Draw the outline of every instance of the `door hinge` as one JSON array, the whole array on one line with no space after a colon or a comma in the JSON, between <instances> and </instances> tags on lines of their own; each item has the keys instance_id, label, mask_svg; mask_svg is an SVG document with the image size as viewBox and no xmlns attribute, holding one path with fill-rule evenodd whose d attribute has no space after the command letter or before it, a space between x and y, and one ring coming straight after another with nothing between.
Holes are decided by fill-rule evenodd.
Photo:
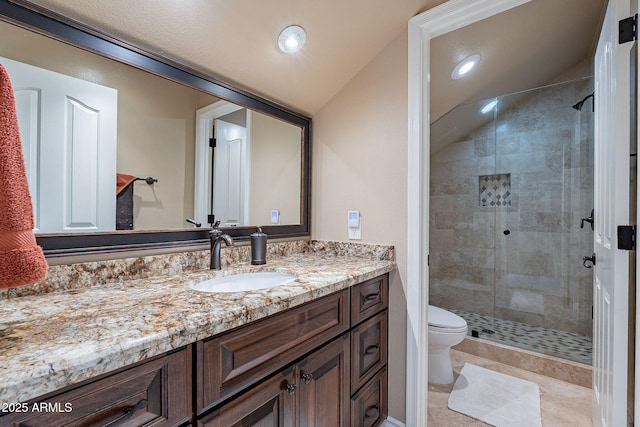
<instances>
[{"instance_id":1,"label":"door hinge","mask_svg":"<svg viewBox=\"0 0 640 427\"><path fill-rule=\"evenodd\" d=\"M209 138L209 147L212 148L216 148L216 139L214 138Z\"/></svg>"},{"instance_id":2,"label":"door hinge","mask_svg":"<svg viewBox=\"0 0 640 427\"><path fill-rule=\"evenodd\" d=\"M619 21L619 45L627 42L632 41L637 39L637 23L638 13L636 15Z\"/></svg>"},{"instance_id":3,"label":"door hinge","mask_svg":"<svg viewBox=\"0 0 640 427\"><path fill-rule=\"evenodd\" d=\"M636 250L636 227L632 225L625 225L623 226L618 226L617 231L618 249L625 250Z\"/></svg>"}]
</instances>

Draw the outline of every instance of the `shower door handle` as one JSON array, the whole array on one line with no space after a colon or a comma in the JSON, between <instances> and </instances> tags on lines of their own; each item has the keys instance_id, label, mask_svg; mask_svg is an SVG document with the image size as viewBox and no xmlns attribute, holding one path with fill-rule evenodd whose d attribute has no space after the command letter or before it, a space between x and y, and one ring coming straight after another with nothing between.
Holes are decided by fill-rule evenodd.
<instances>
[{"instance_id":1,"label":"shower door handle","mask_svg":"<svg viewBox=\"0 0 640 427\"><path fill-rule=\"evenodd\" d=\"M584 256L583 259L583 265L585 268L589 268L589 269L596 265L596 256L594 252L591 257Z\"/></svg>"},{"instance_id":2,"label":"shower door handle","mask_svg":"<svg viewBox=\"0 0 640 427\"><path fill-rule=\"evenodd\" d=\"M582 218L580 228L584 228L584 223L586 222L590 223L590 225L593 232L594 228L594 209L592 209L589 217Z\"/></svg>"}]
</instances>

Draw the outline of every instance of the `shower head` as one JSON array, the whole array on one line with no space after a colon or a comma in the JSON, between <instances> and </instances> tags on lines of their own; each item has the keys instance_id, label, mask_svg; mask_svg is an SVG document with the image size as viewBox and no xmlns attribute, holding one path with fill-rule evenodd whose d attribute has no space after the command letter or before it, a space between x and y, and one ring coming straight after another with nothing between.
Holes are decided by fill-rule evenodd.
<instances>
[{"instance_id":1,"label":"shower head","mask_svg":"<svg viewBox=\"0 0 640 427\"><path fill-rule=\"evenodd\" d=\"M572 106L572 108L577 109L575 110L581 111L584 104L587 99L591 97L595 99L594 97L594 93L593 92L580 101ZM592 105L594 109L593 102L592 104Z\"/></svg>"}]
</instances>

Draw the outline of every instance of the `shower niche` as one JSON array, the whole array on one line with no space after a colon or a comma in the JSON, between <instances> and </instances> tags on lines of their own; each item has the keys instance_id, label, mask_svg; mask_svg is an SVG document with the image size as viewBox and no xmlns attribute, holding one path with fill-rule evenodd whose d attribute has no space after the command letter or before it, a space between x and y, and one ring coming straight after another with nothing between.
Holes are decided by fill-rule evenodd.
<instances>
[{"instance_id":1,"label":"shower niche","mask_svg":"<svg viewBox=\"0 0 640 427\"><path fill-rule=\"evenodd\" d=\"M511 206L511 174L507 173L505 174L499 174L483 175L479 176L479 199L481 207L490 207Z\"/></svg>"},{"instance_id":2,"label":"shower niche","mask_svg":"<svg viewBox=\"0 0 640 427\"><path fill-rule=\"evenodd\" d=\"M499 97L460 105L431 125L430 226L430 304L453 311L467 320L470 335L504 344L585 363L591 363L592 307L592 271L582 266L582 256L593 251L593 233L589 227L580 228L581 218L593 207L593 113L591 108L575 109L571 105L593 92L592 79L585 78ZM493 109L483 108L492 101L497 101Z\"/></svg>"}]
</instances>

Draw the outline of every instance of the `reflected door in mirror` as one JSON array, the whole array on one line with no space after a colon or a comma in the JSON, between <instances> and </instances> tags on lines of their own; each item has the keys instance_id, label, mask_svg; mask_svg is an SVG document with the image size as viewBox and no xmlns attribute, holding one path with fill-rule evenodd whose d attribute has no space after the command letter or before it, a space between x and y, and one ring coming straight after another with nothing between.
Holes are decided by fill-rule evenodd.
<instances>
[{"instance_id":1,"label":"reflected door in mirror","mask_svg":"<svg viewBox=\"0 0 640 427\"><path fill-rule=\"evenodd\" d=\"M221 226L236 226L248 224L248 205L247 201L249 180L245 178L248 170L248 157L249 151L247 145L246 128L232 123L217 119L215 123L215 143L213 160L214 164L214 178L212 199L215 218L221 222Z\"/></svg>"},{"instance_id":2,"label":"reflected door in mirror","mask_svg":"<svg viewBox=\"0 0 640 427\"><path fill-rule=\"evenodd\" d=\"M69 232L110 231L115 230L116 131L117 117L117 90L19 62L0 57L0 61L9 72L16 98L16 105L29 185L33 204L35 232Z\"/></svg>"}]
</instances>

